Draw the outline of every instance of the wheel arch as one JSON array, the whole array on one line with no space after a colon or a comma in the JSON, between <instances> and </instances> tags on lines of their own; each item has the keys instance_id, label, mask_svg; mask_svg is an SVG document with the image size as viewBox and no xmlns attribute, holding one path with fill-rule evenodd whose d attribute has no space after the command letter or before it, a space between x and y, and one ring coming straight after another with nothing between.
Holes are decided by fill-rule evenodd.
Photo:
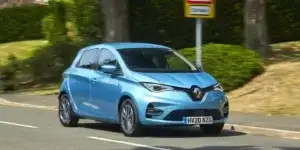
<instances>
[{"instance_id":1,"label":"wheel arch","mask_svg":"<svg viewBox=\"0 0 300 150\"><path fill-rule=\"evenodd\" d=\"M132 101L135 105L137 109L137 113L140 114L139 110L140 111L138 108L138 105L136 101L132 95L128 93L124 93L119 99L118 106L117 104L117 109L118 115L119 115L121 104L127 99L131 99Z\"/></svg>"},{"instance_id":2,"label":"wheel arch","mask_svg":"<svg viewBox=\"0 0 300 150\"><path fill-rule=\"evenodd\" d=\"M61 91L58 95L58 100L60 100L61 96L65 95L69 95L68 94L67 92L63 90L64 91Z\"/></svg>"}]
</instances>

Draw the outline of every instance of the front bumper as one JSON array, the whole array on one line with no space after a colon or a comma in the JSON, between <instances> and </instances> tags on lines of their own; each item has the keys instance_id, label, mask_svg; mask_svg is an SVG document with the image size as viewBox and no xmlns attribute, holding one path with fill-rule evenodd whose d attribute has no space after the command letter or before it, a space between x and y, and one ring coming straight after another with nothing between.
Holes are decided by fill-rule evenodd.
<instances>
[{"instance_id":1,"label":"front bumper","mask_svg":"<svg viewBox=\"0 0 300 150\"><path fill-rule=\"evenodd\" d=\"M160 93L148 93L143 96L139 101L139 116L141 124L146 125L152 126L161 125L185 125L183 121L183 117L209 116L213 116L214 123L225 123L228 117L229 113L229 103L227 98L224 92L212 90L206 93L205 94L201 101L193 101L188 94L183 92L177 91L171 91ZM148 112L150 104L153 111L158 110L152 114Z\"/></svg>"}]
</instances>

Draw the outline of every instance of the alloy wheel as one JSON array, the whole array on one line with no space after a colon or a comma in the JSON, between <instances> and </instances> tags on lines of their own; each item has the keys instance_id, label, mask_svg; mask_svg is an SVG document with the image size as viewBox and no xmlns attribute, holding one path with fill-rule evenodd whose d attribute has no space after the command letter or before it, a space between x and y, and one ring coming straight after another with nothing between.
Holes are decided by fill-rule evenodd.
<instances>
[{"instance_id":1,"label":"alloy wheel","mask_svg":"<svg viewBox=\"0 0 300 150\"><path fill-rule=\"evenodd\" d=\"M128 133L129 132L133 129L134 121L135 117L134 119L134 115L133 108L130 106L132 105L126 104L122 107L121 112L121 125L124 131Z\"/></svg>"},{"instance_id":2,"label":"alloy wheel","mask_svg":"<svg viewBox=\"0 0 300 150\"><path fill-rule=\"evenodd\" d=\"M59 107L61 108L59 108L60 116L59 114L60 119L64 122L69 122L70 118L70 114L71 108L69 100L65 97L62 98L60 103L61 103Z\"/></svg>"}]
</instances>

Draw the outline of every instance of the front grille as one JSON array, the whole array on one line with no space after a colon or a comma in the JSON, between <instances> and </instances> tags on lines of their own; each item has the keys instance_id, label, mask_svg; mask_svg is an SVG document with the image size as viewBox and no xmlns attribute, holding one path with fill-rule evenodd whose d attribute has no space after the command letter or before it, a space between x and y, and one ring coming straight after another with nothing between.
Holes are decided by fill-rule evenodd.
<instances>
[{"instance_id":1,"label":"front grille","mask_svg":"<svg viewBox=\"0 0 300 150\"><path fill-rule=\"evenodd\" d=\"M178 87L174 87L175 90L180 91L186 92L190 97L193 101L201 101L205 93L210 91L214 90L214 86L216 85L214 85L204 88L200 88L203 93L202 97L199 99L196 98L193 92L193 87L195 86L193 86L190 88L184 88Z\"/></svg>"},{"instance_id":2,"label":"front grille","mask_svg":"<svg viewBox=\"0 0 300 150\"><path fill-rule=\"evenodd\" d=\"M189 110L175 110L169 113L164 119L164 120L173 121L182 121L183 119L183 117L189 117L206 116L213 116L214 121L215 120L219 120L223 118L222 117L220 111L216 109L191 109Z\"/></svg>"}]
</instances>

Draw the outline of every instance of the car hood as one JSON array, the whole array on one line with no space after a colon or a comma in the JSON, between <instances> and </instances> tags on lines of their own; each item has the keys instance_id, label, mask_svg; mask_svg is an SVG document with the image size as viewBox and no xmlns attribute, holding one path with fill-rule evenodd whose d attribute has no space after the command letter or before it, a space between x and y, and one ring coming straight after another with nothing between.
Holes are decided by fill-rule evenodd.
<instances>
[{"instance_id":1,"label":"car hood","mask_svg":"<svg viewBox=\"0 0 300 150\"><path fill-rule=\"evenodd\" d=\"M216 84L217 82L212 76L205 72L197 73L145 73L135 72L132 74L134 79L138 80L140 82L149 82L162 84L179 87L189 88L193 85L197 85L201 88L203 88Z\"/></svg>"}]
</instances>

